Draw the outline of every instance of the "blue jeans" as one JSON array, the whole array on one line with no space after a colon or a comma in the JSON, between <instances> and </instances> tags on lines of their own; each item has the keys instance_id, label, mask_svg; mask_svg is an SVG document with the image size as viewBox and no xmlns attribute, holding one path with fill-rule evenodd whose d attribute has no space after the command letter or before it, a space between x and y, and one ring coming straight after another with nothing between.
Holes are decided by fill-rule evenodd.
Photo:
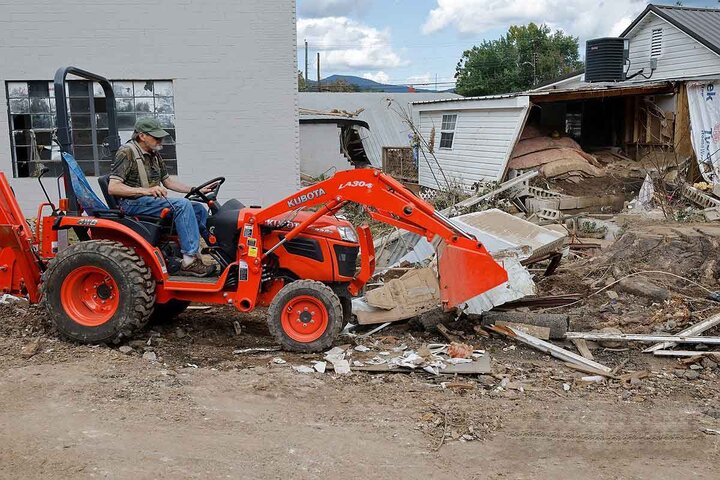
<instances>
[{"instance_id":1,"label":"blue jeans","mask_svg":"<svg viewBox=\"0 0 720 480\"><path fill-rule=\"evenodd\" d=\"M167 208L171 210L179 239L181 251L184 255L194 256L198 253L200 235L207 239L206 221L209 215L204 204L197 202L192 202L184 198L159 198L148 196L144 196L134 199L125 198L120 200L119 204L124 213L128 215L137 215L160 216L163 209Z\"/></svg>"}]
</instances>

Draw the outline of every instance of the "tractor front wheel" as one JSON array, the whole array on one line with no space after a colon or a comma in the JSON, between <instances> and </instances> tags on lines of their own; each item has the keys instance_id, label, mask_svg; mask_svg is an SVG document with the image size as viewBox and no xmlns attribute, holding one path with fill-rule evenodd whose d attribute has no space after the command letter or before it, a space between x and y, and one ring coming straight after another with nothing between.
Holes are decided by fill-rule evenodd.
<instances>
[{"instance_id":1,"label":"tractor front wheel","mask_svg":"<svg viewBox=\"0 0 720 480\"><path fill-rule=\"evenodd\" d=\"M106 240L94 240L76 243L64 249L51 261L48 269L44 272L42 286L43 302L50 318L63 336L82 343L118 343L146 325L153 311L155 287L155 282L148 267L136 253L120 243Z\"/></svg>"},{"instance_id":2,"label":"tractor front wheel","mask_svg":"<svg viewBox=\"0 0 720 480\"><path fill-rule=\"evenodd\" d=\"M340 332L343 325L343 310L339 299L332 289L323 283L311 280L299 280L290 283L281 289L270 304L268 311L268 326L271 334L285 350L301 352L318 352L330 348Z\"/></svg>"}]
</instances>

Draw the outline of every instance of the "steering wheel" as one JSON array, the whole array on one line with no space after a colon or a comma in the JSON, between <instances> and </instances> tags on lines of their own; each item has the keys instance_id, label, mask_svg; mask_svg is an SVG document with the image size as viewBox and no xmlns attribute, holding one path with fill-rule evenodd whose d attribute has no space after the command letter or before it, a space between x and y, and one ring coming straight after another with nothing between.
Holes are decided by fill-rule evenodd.
<instances>
[{"instance_id":1,"label":"steering wheel","mask_svg":"<svg viewBox=\"0 0 720 480\"><path fill-rule=\"evenodd\" d=\"M192 188L184 197L189 200L202 202L207 204L216 199L221 185L225 182L225 177L217 177L208 181L207 181L200 185ZM206 193L202 192L203 189L210 186L213 186L212 190Z\"/></svg>"}]
</instances>

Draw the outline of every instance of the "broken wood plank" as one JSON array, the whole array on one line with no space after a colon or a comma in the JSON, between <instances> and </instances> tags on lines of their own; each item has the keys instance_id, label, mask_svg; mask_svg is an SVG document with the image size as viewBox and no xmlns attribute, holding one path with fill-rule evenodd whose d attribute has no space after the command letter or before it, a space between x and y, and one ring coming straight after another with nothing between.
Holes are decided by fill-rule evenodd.
<instances>
[{"instance_id":1,"label":"broken wood plank","mask_svg":"<svg viewBox=\"0 0 720 480\"><path fill-rule=\"evenodd\" d=\"M537 338L520 331L508 327L490 326L489 329L495 332L520 341L563 361L595 370L599 372L611 373L611 368L594 361L585 358L579 355L550 343Z\"/></svg>"},{"instance_id":2,"label":"broken wood plank","mask_svg":"<svg viewBox=\"0 0 720 480\"><path fill-rule=\"evenodd\" d=\"M550 340L550 329L549 327L519 323L503 321L497 321L494 325L502 326L506 326L511 328L515 330L520 330L528 334L544 340Z\"/></svg>"},{"instance_id":3,"label":"broken wood plank","mask_svg":"<svg viewBox=\"0 0 720 480\"><path fill-rule=\"evenodd\" d=\"M451 334L445 325L439 324L436 327L436 328L440 334L450 342L452 343L455 342L460 342L460 339L454 335Z\"/></svg>"},{"instance_id":4,"label":"broken wood plank","mask_svg":"<svg viewBox=\"0 0 720 480\"><path fill-rule=\"evenodd\" d=\"M569 362L563 362L567 367L581 372L593 375L600 375L604 377L611 378L615 378L614 372L606 372L597 370L583 365L579 365Z\"/></svg>"},{"instance_id":5,"label":"broken wood plank","mask_svg":"<svg viewBox=\"0 0 720 480\"><path fill-rule=\"evenodd\" d=\"M720 314L716 314L708 318L689 327L678 333L679 336L693 336L698 335L715 326L720 324ZM672 348L677 344L673 342L662 342L654 345L644 350L643 353L649 353L661 350L667 350Z\"/></svg>"},{"instance_id":6,"label":"broken wood plank","mask_svg":"<svg viewBox=\"0 0 720 480\"><path fill-rule=\"evenodd\" d=\"M705 356L712 357L720 359L720 352L710 351L697 351L675 350L656 350L652 352L655 356L676 357L688 357Z\"/></svg>"},{"instance_id":7,"label":"broken wood plank","mask_svg":"<svg viewBox=\"0 0 720 480\"><path fill-rule=\"evenodd\" d=\"M481 202L492 198L498 194L527 181L537 176L540 173L537 171L531 171L502 183L497 188L490 192L479 196L474 196L457 203L441 211L441 214L445 215L460 208L465 208L473 206Z\"/></svg>"},{"instance_id":8,"label":"broken wood plank","mask_svg":"<svg viewBox=\"0 0 720 480\"><path fill-rule=\"evenodd\" d=\"M573 339L572 342L575 346L580 354L585 358L590 360L594 360L593 356L587 345L586 340L582 339Z\"/></svg>"},{"instance_id":9,"label":"broken wood plank","mask_svg":"<svg viewBox=\"0 0 720 480\"><path fill-rule=\"evenodd\" d=\"M385 328L391 324L391 322L386 322L379 326L364 334L360 335L358 335L358 338L365 338Z\"/></svg>"},{"instance_id":10,"label":"broken wood plank","mask_svg":"<svg viewBox=\"0 0 720 480\"><path fill-rule=\"evenodd\" d=\"M501 325L501 322L523 324L549 328L549 338L554 339L564 339L569 325L569 317L565 314L539 313L519 312L498 312L492 311L483 314L482 323L485 326L495 324ZM530 331L526 331L532 335L539 336Z\"/></svg>"},{"instance_id":11,"label":"broken wood plank","mask_svg":"<svg viewBox=\"0 0 720 480\"><path fill-rule=\"evenodd\" d=\"M720 337L700 337L673 335L654 335L632 334L618 334L590 332L566 332L566 339L582 339L596 341L618 341L661 342L670 341L678 343L699 344L720 345Z\"/></svg>"}]
</instances>

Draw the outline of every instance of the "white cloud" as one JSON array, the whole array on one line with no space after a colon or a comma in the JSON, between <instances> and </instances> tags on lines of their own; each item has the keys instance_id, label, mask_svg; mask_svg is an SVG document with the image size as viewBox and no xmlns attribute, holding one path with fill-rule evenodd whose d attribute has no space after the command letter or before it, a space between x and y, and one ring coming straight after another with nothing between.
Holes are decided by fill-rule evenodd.
<instances>
[{"instance_id":1,"label":"white cloud","mask_svg":"<svg viewBox=\"0 0 720 480\"><path fill-rule=\"evenodd\" d=\"M393 50L390 44L390 30L380 30L344 17L327 17L310 19L300 18L297 22L297 32L299 41L307 40L312 51L321 51L321 67L327 69L374 70L394 68L405 65L409 62L400 58Z\"/></svg>"},{"instance_id":2,"label":"white cloud","mask_svg":"<svg viewBox=\"0 0 720 480\"><path fill-rule=\"evenodd\" d=\"M297 5L298 11L298 15L305 18L316 18L342 16L348 16L353 13L362 13L370 4L370 0L298 0Z\"/></svg>"},{"instance_id":3,"label":"white cloud","mask_svg":"<svg viewBox=\"0 0 720 480\"><path fill-rule=\"evenodd\" d=\"M367 72L361 75L363 78L371 80L380 83L387 84L390 79L389 75L383 71L379 71L375 72Z\"/></svg>"},{"instance_id":4,"label":"white cloud","mask_svg":"<svg viewBox=\"0 0 720 480\"><path fill-rule=\"evenodd\" d=\"M451 27L463 34L481 34L497 28L505 30L512 24L545 23L552 27L561 29L567 33L585 39L603 36L617 35L628 26L631 20L645 8L647 0L437 0L437 7L431 10L422 28L424 33L428 34Z\"/></svg>"}]
</instances>

